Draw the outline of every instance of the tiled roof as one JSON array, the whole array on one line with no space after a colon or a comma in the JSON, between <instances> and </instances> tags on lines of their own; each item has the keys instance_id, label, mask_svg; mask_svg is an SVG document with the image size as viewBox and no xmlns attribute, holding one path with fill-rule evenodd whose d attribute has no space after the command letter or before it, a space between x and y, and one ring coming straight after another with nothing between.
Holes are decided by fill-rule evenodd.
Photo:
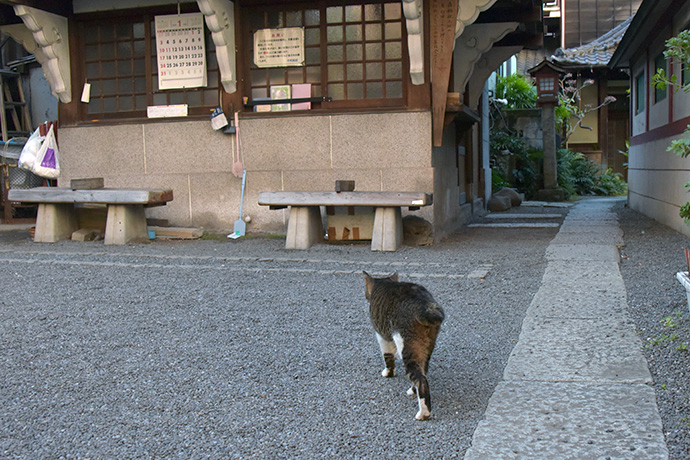
<instances>
[{"instance_id":1,"label":"tiled roof","mask_svg":"<svg viewBox=\"0 0 690 460\"><path fill-rule=\"evenodd\" d=\"M523 75L527 75L529 74L528 70L534 67L546 59L548 56L545 51L546 50L540 49L536 50L522 49L518 54L516 58L516 62L517 72Z\"/></svg>"},{"instance_id":2,"label":"tiled roof","mask_svg":"<svg viewBox=\"0 0 690 460\"><path fill-rule=\"evenodd\" d=\"M564 49L558 48L551 58L554 62L566 67L585 67L589 68L602 67L606 67L632 20L634 16L632 16L605 34L587 44L574 48Z\"/></svg>"}]
</instances>

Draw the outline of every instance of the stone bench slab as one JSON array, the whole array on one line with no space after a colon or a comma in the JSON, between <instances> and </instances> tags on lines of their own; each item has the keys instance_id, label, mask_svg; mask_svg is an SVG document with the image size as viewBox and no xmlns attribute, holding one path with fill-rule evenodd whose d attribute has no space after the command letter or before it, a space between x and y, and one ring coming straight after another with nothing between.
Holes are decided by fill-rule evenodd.
<instances>
[{"instance_id":1,"label":"stone bench slab","mask_svg":"<svg viewBox=\"0 0 690 460\"><path fill-rule=\"evenodd\" d=\"M71 238L72 233L79 229L75 206L77 204L107 204L107 213L104 244L121 244L149 240L144 207L164 205L173 199L173 192L169 189L110 189L74 190L70 188L48 187L38 187L31 189L13 189L9 191L8 200L13 201L35 203L39 204L34 242L55 242Z\"/></svg>"},{"instance_id":2,"label":"stone bench slab","mask_svg":"<svg viewBox=\"0 0 690 460\"><path fill-rule=\"evenodd\" d=\"M10 189L8 199L12 201L39 203L73 203L116 204L139 204L149 206L164 205L173 199L172 189L108 189L74 190L70 188L48 187L39 187L30 189Z\"/></svg>"},{"instance_id":3,"label":"stone bench slab","mask_svg":"<svg viewBox=\"0 0 690 460\"><path fill-rule=\"evenodd\" d=\"M413 192L356 192L261 192L258 197L258 204L275 209L290 207L290 213L286 238L286 249L307 249L323 239L323 229L319 207L324 206L334 207L341 206L367 206L375 208L374 223L371 248L374 251L395 251L402 243L403 236L401 207L408 207L413 210L433 203L432 195L427 193Z\"/></svg>"}]
</instances>

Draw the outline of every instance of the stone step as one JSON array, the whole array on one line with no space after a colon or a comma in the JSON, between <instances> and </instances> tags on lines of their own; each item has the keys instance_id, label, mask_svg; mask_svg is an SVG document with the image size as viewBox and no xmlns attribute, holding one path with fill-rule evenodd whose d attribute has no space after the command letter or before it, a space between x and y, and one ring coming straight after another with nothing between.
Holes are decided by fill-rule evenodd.
<instances>
[{"instance_id":1,"label":"stone step","mask_svg":"<svg viewBox=\"0 0 690 460\"><path fill-rule=\"evenodd\" d=\"M554 219L561 218L564 216L560 214L551 213L553 214L546 213L544 214L530 213L490 213L483 218L488 219L506 220L513 219L538 220L545 219Z\"/></svg>"},{"instance_id":2,"label":"stone step","mask_svg":"<svg viewBox=\"0 0 690 460\"><path fill-rule=\"evenodd\" d=\"M561 225L559 223L545 222L538 223L532 222L497 222L493 223L489 222L490 223L476 223L468 224L468 227L473 228L557 228Z\"/></svg>"}]
</instances>

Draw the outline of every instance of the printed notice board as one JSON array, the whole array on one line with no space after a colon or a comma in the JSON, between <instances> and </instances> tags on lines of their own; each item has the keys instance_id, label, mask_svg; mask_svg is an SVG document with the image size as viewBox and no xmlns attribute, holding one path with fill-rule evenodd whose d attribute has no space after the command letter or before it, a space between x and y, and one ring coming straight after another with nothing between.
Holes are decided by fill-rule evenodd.
<instances>
[{"instance_id":1,"label":"printed notice board","mask_svg":"<svg viewBox=\"0 0 690 460\"><path fill-rule=\"evenodd\" d=\"M301 66L304 65L304 29L299 27L294 27L290 28L270 29L263 29L257 30L254 34L254 64L259 68L274 67Z\"/></svg>"},{"instance_id":2,"label":"printed notice board","mask_svg":"<svg viewBox=\"0 0 690 460\"><path fill-rule=\"evenodd\" d=\"M155 21L157 52L158 76L159 89L171 89L201 87L207 86L206 61L204 34L204 18L202 13L189 13L160 16L156 16Z\"/></svg>"}]
</instances>

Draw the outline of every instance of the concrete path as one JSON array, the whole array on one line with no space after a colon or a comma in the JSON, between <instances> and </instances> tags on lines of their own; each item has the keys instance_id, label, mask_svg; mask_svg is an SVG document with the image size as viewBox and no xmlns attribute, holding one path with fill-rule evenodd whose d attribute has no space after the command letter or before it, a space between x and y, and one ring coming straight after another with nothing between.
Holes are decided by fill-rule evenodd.
<instances>
[{"instance_id":1,"label":"concrete path","mask_svg":"<svg viewBox=\"0 0 690 460\"><path fill-rule=\"evenodd\" d=\"M548 264L541 285L527 312L518 343L512 352L504 372L503 380L496 388L489 402L484 418L475 431L471 447L466 453L465 460L530 459L560 460L565 459L669 459L653 388L649 385L651 376L627 312L626 289L618 267L619 256L617 246L624 242L615 215L611 210L617 199L598 199L581 201L569 213L560 230L547 249Z\"/></svg>"}]
</instances>

